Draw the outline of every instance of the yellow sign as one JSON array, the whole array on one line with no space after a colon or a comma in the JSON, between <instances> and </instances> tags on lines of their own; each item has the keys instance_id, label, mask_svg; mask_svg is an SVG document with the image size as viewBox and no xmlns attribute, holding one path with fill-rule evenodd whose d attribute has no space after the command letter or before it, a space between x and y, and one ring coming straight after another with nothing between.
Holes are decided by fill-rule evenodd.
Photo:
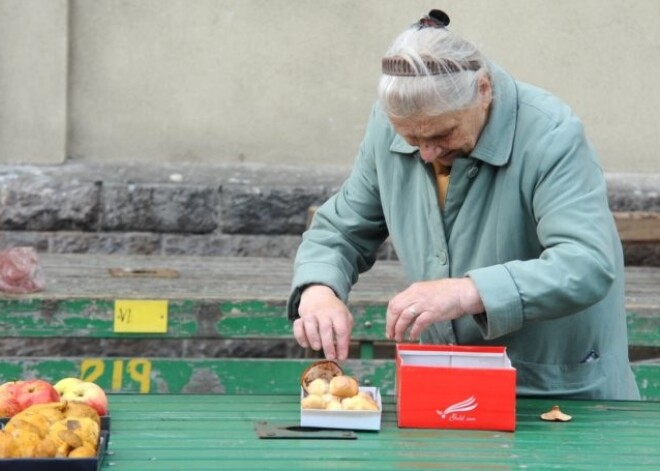
<instances>
[{"instance_id":1,"label":"yellow sign","mask_svg":"<svg viewBox=\"0 0 660 471\"><path fill-rule=\"evenodd\" d=\"M114 332L119 333L166 333L168 326L168 302L165 300L116 300L114 307Z\"/></svg>"}]
</instances>

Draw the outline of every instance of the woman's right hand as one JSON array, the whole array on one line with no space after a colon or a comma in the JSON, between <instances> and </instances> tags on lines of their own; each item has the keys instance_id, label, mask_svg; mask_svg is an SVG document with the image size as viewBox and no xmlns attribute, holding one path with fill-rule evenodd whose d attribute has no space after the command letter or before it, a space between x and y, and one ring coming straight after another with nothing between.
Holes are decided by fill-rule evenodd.
<instances>
[{"instance_id":1,"label":"woman's right hand","mask_svg":"<svg viewBox=\"0 0 660 471\"><path fill-rule=\"evenodd\" d=\"M347 307L335 294L333 290L323 285L311 285L302 292L298 313L300 317L293 322L293 333L298 343L305 348L310 347L316 351L323 349L325 357L330 360L345 360L348 356L349 342L354 319Z\"/></svg>"}]
</instances>

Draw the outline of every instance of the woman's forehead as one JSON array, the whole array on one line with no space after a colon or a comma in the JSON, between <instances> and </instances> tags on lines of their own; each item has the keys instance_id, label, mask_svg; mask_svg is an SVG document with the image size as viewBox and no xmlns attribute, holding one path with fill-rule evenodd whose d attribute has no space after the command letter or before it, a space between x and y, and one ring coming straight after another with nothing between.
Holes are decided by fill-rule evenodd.
<instances>
[{"instance_id":1,"label":"woman's forehead","mask_svg":"<svg viewBox=\"0 0 660 471\"><path fill-rule=\"evenodd\" d=\"M402 118L390 117L391 124L400 132L408 132L428 134L437 133L441 133L449 130L458 124L462 118L462 110L449 112L436 116L419 115L411 117Z\"/></svg>"}]
</instances>

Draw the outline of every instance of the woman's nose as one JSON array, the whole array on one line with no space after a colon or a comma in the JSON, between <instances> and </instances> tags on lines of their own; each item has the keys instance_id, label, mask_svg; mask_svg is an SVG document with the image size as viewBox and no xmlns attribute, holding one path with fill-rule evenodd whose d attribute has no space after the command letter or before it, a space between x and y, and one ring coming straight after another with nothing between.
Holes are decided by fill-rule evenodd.
<instances>
[{"instance_id":1,"label":"woman's nose","mask_svg":"<svg viewBox=\"0 0 660 471\"><path fill-rule=\"evenodd\" d=\"M426 143L422 143L419 147L420 154L423 160L429 162L434 160L441 155L443 150L440 146Z\"/></svg>"}]
</instances>

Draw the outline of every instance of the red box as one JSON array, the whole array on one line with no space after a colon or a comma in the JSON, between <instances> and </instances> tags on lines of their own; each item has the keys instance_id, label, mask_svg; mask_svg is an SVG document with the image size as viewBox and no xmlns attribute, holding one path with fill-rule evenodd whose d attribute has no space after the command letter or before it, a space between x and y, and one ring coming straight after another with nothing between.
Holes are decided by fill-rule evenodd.
<instances>
[{"instance_id":1,"label":"red box","mask_svg":"<svg viewBox=\"0 0 660 471\"><path fill-rule=\"evenodd\" d=\"M469 429L514 431L516 412L516 370L512 366L504 347L499 347L398 344L396 351L396 384L398 423L399 427L454 429Z\"/></svg>"}]
</instances>

